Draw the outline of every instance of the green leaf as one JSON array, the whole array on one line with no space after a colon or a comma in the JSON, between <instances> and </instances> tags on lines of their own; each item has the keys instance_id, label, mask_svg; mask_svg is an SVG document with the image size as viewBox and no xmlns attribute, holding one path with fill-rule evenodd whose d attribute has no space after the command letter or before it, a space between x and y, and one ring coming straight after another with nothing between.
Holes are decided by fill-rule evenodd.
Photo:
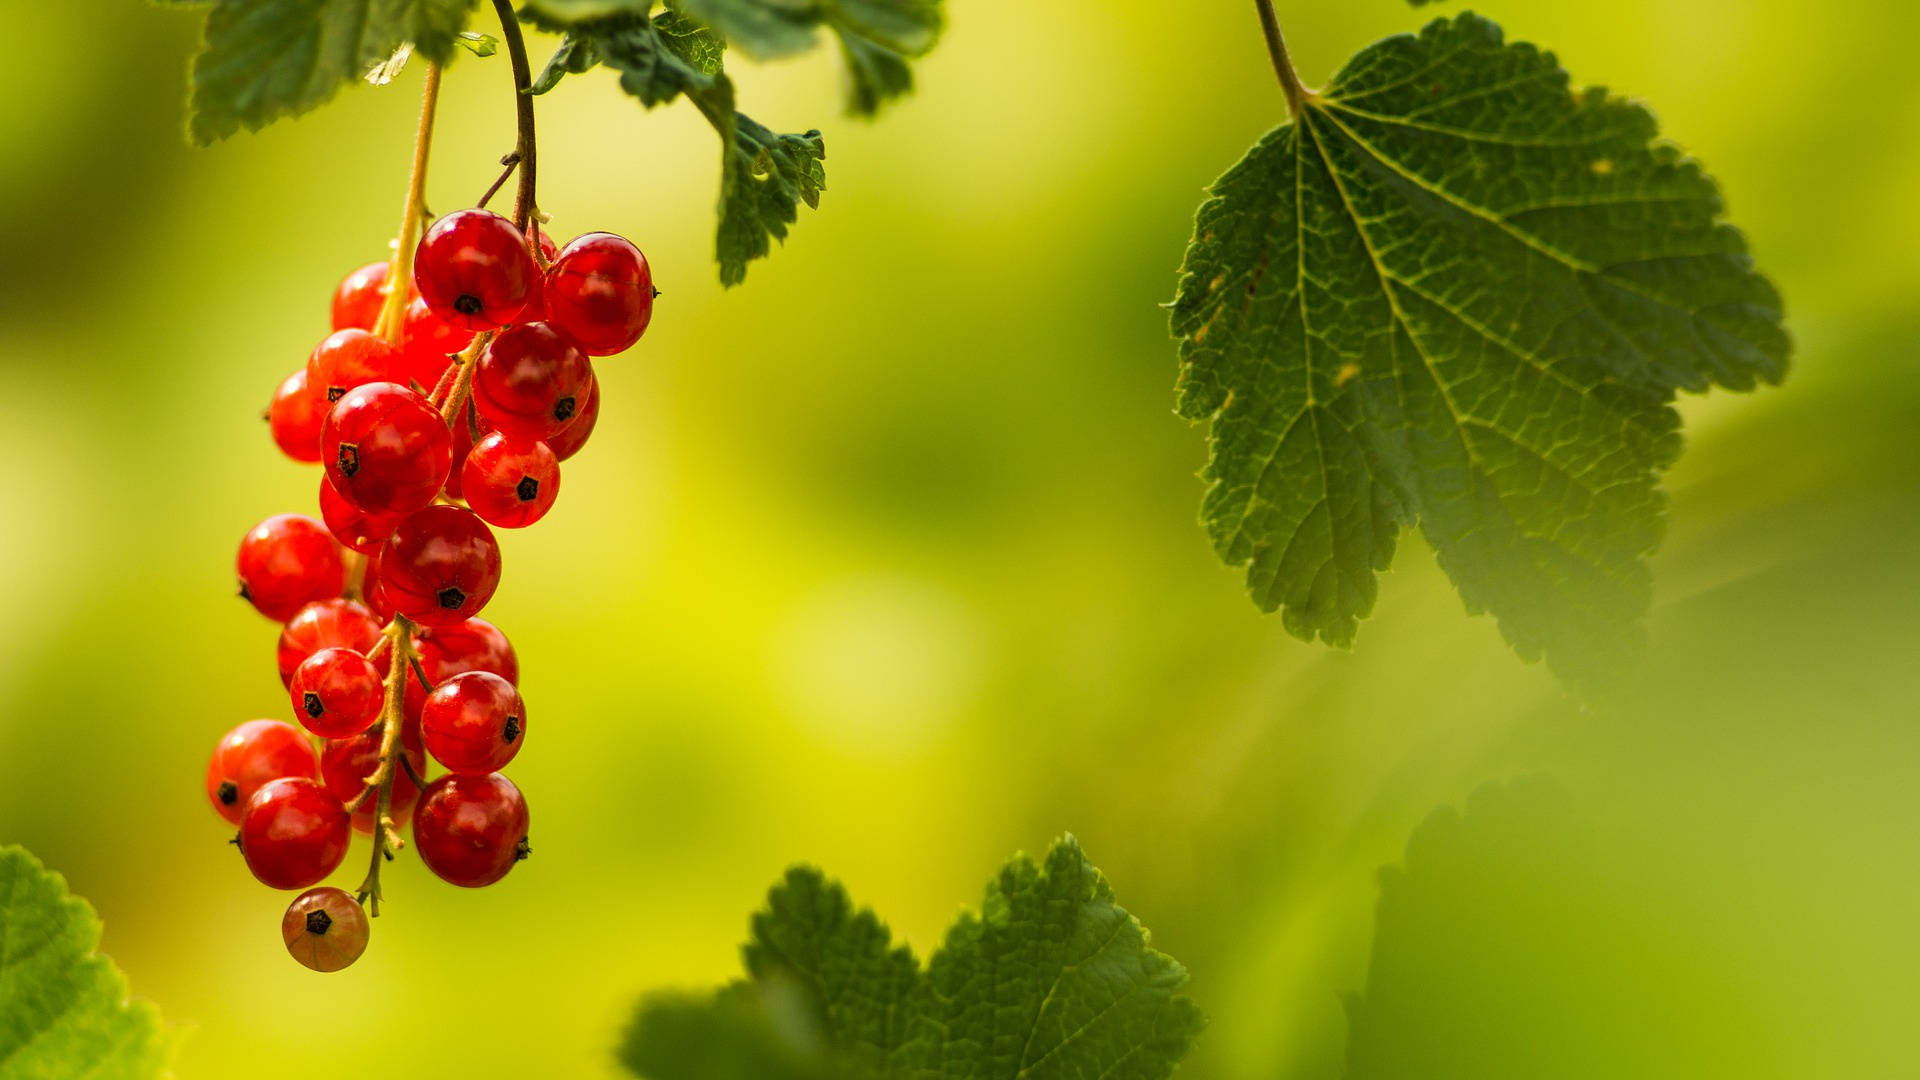
<instances>
[{"instance_id":1,"label":"green leaf","mask_svg":"<svg viewBox=\"0 0 1920 1080\"><path fill-rule=\"evenodd\" d=\"M1150 947L1146 928L1115 903L1110 887L1070 836L1055 844L1042 867L1016 857L988 887L980 914L964 914L923 969L870 910L855 909L843 888L812 868L795 868L769 894L767 908L752 919L752 939L742 952L750 979L703 999L658 995L644 1003L621 1051L624 1064L652 1080L743 1078L888 1077L917 1080L985 1080L989 1078L1160 1080L1170 1074L1204 1024L1197 1007L1179 992L1188 978L1182 965Z\"/></svg>"},{"instance_id":2,"label":"green leaf","mask_svg":"<svg viewBox=\"0 0 1920 1080\"><path fill-rule=\"evenodd\" d=\"M722 138L723 150L719 223L715 245L722 283L731 286L744 280L748 261L769 255L772 240L785 240L788 226L797 221L799 202L816 209L825 183L823 136L816 130L800 134L778 134L732 108L732 85L722 77L716 89L695 99Z\"/></svg>"},{"instance_id":3,"label":"green leaf","mask_svg":"<svg viewBox=\"0 0 1920 1080\"><path fill-rule=\"evenodd\" d=\"M202 146L246 129L257 130L277 118L300 114L330 99L342 84L358 79L371 68L388 60L403 43L410 42L426 57L445 62L474 0L219 0L208 13L202 50L194 60L191 84L189 133Z\"/></svg>"},{"instance_id":4,"label":"green leaf","mask_svg":"<svg viewBox=\"0 0 1920 1080\"><path fill-rule=\"evenodd\" d=\"M477 57L483 58L496 55L500 40L488 34L467 31L457 34L454 39L456 44L470 52Z\"/></svg>"},{"instance_id":5,"label":"green leaf","mask_svg":"<svg viewBox=\"0 0 1920 1080\"><path fill-rule=\"evenodd\" d=\"M848 104L850 113L871 116L885 103L910 91L913 84L909 58L925 55L936 42L944 21L943 0L675 0L675 7L757 60L800 53L814 46L817 27L826 26L837 35L849 77ZM594 2L590 0L539 0L542 4Z\"/></svg>"},{"instance_id":6,"label":"green leaf","mask_svg":"<svg viewBox=\"0 0 1920 1080\"><path fill-rule=\"evenodd\" d=\"M770 59L806 51L814 45L816 27L820 21L818 0L674 0L673 7L715 31L728 43L755 59Z\"/></svg>"},{"instance_id":7,"label":"green leaf","mask_svg":"<svg viewBox=\"0 0 1920 1080\"><path fill-rule=\"evenodd\" d=\"M162 1030L157 1010L149 1003L129 1000L125 979L107 958L96 952L102 925L84 900L68 895L63 877L48 870L22 847L0 846L0 1078L87 1077L96 1080L136 1080L164 1074L171 1054L172 1038Z\"/></svg>"},{"instance_id":8,"label":"green leaf","mask_svg":"<svg viewBox=\"0 0 1920 1080\"><path fill-rule=\"evenodd\" d=\"M1212 423L1202 518L1224 562L1245 568L1254 600L1300 638L1349 645L1404 526L1418 524L1472 612L1492 611L1513 648L1592 692L1638 653L1651 588L1645 559L1660 539L1664 504L1655 479L1680 451L1674 392L1720 386L1741 390L1783 378L1790 347L1776 290L1754 270L1740 233L1720 221L1721 197L1699 165L1659 140L1649 112L1597 88L1575 93L1550 53L1505 43L1493 23L1468 14L1371 45L1218 181L1199 213L1170 318L1180 348L1179 413Z\"/></svg>"}]
</instances>

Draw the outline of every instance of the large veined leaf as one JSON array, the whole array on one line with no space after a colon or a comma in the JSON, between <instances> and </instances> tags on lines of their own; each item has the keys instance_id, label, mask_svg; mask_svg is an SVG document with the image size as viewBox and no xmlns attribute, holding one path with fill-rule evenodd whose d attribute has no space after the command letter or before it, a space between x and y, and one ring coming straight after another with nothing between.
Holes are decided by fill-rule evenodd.
<instances>
[{"instance_id":1,"label":"large veined leaf","mask_svg":"<svg viewBox=\"0 0 1920 1080\"><path fill-rule=\"evenodd\" d=\"M1601 89L1574 91L1551 53L1504 42L1497 26L1470 13L1371 45L1215 183L1199 213L1171 315L1180 355L1179 413L1212 423L1202 518L1223 561L1245 568L1252 597L1298 637L1349 645L1403 528L1418 524L1472 612L1491 611L1514 649L1587 689L1599 689L1639 650L1651 588L1646 558L1661 537L1664 508L1656 477L1680 452L1675 392L1778 382L1790 353L1777 292L1754 268L1740 234L1721 220L1721 196L1698 164L1658 138L1652 114Z\"/></svg>"}]
</instances>

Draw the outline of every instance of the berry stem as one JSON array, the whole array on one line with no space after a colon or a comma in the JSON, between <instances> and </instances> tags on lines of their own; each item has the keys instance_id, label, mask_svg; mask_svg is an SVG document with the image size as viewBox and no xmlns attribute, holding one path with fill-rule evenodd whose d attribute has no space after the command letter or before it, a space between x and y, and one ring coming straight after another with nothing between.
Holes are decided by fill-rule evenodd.
<instances>
[{"instance_id":1,"label":"berry stem","mask_svg":"<svg viewBox=\"0 0 1920 1080\"><path fill-rule=\"evenodd\" d=\"M440 65L429 63L426 72L421 110L402 221L387 279L385 302L372 331L374 335L396 344L410 297L413 261L421 224L424 218L424 190L441 73Z\"/></svg>"},{"instance_id":2,"label":"berry stem","mask_svg":"<svg viewBox=\"0 0 1920 1080\"><path fill-rule=\"evenodd\" d=\"M525 45L517 17L509 0L493 0L509 55L515 85L517 130L517 142L514 152L518 159L519 177L513 219L516 228L525 236L531 224L535 205L536 181L536 144L531 72Z\"/></svg>"},{"instance_id":3,"label":"berry stem","mask_svg":"<svg viewBox=\"0 0 1920 1080\"><path fill-rule=\"evenodd\" d=\"M501 163L505 168L499 177L492 183L474 205L478 208L484 208L494 195L514 173L521 159L517 150L510 152L502 157Z\"/></svg>"},{"instance_id":4,"label":"berry stem","mask_svg":"<svg viewBox=\"0 0 1920 1080\"><path fill-rule=\"evenodd\" d=\"M1254 0L1261 21L1267 47L1275 72L1287 101L1290 117L1298 117L1306 100L1314 96L1313 92L1305 87L1293 66L1271 0Z\"/></svg>"},{"instance_id":5,"label":"berry stem","mask_svg":"<svg viewBox=\"0 0 1920 1080\"><path fill-rule=\"evenodd\" d=\"M382 635L391 643L392 657L385 683L385 699L382 714L382 735L376 771L366 779L366 787L346 806L350 813L358 810L370 796L376 796L374 842L369 871L356 893L356 899L366 906L369 916L378 917L381 895L379 879L382 865L402 843L392 823L391 804L396 759L404 755L399 743L404 720L405 685L410 666L417 655L412 643L412 622L397 614Z\"/></svg>"},{"instance_id":6,"label":"berry stem","mask_svg":"<svg viewBox=\"0 0 1920 1080\"><path fill-rule=\"evenodd\" d=\"M494 335L493 331L486 331L476 336L468 348L455 359L452 383L447 387L445 396L433 401L447 419L450 430L458 430L453 426L462 421L465 415L465 407L470 394L478 358Z\"/></svg>"}]
</instances>

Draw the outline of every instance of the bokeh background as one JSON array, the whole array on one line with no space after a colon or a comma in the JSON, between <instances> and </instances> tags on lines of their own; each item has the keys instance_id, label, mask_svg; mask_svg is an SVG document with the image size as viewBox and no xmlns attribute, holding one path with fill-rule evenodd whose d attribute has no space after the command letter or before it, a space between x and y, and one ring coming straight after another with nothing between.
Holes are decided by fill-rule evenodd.
<instances>
[{"instance_id":1,"label":"bokeh background","mask_svg":"<svg viewBox=\"0 0 1920 1080\"><path fill-rule=\"evenodd\" d=\"M1436 1004L1488 972L1536 991L1536 1035L1609 1025L1646 1052L1640 1076L1911 1077L1920 983L1920 840L1920 89L1909 60L1920 8L1878 0L1623 0L1603 6L1488 0L1511 36L1553 46L1579 82L1603 82L1654 102L1666 132L1705 160L1789 305L1798 365L1784 389L1686 400L1690 449L1673 471L1647 667L1617 705L1584 707L1468 615L1418 539L1408 537L1351 654L1298 643L1254 609L1195 524L1204 435L1171 415L1174 358L1162 314L1202 188L1284 113L1247 3L954 0L946 40L920 70L922 91L871 126L840 117L835 57L738 68L743 108L778 129L827 131L829 191L741 289L721 291L710 259L717 150L691 108L645 113L598 72L541 99L541 201L557 235L611 228L645 246L665 294L643 345L601 365L605 416L548 520L505 538L507 580L489 612L521 650L533 740L511 771L531 800L537 856L492 890L456 891L402 856L368 955L348 973L320 979L287 960L275 929L285 900L246 875L200 792L206 754L224 729L287 709L270 660L275 629L230 595L233 545L257 518L311 507L317 474L276 454L258 414L323 331L334 281L385 250L401 205L421 68L298 120L197 152L180 135L191 14L134 5L11 5L0 133L0 842L24 842L101 910L108 953L186 1035L181 1076L601 1076L638 994L732 976L748 913L789 862L821 863L924 954L1006 857L1072 830L1165 949L1186 962L1211 1024L1183 1070L1191 1078L1340 1076L1352 995L1366 991L1380 876L1424 818L1494 780L1550 774L1576 838L1490 844L1456 914L1487 942L1407 994ZM428 195L442 212L477 197L512 139L506 60L461 57L447 77ZM1280 15L1310 83L1371 40L1425 21L1400 2L1282 3ZM1552 945L1501 943L1501 927L1552 911L1572 928ZM1633 993L1553 994L1595 965L1634 972ZM1546 875L1566 903L1516 908L1498 897ZM359 845L336 881L351 888L364 863Z\"/></svg>"}]
</instances>

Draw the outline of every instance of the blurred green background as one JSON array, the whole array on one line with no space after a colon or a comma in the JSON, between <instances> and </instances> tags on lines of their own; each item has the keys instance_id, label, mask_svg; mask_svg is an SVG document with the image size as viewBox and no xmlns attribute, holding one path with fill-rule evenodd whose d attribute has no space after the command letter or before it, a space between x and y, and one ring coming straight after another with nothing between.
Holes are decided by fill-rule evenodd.
<instances>
[{"instance_id":1,"label":"blurred green background","mask_svg":"<svg viewBox=\"0 0 1920 1080\"><path fill-rule=\"evenodd\" d=\"M1883 0L1488 2L1511 36L1552 46L1576 77L1640 95L1724 184L1733 216L1788 299L1798 366L1783 390L1686 400L1691 446L1673 474L1647 668L1619 705L1585 707L1507 651L1489 619L1468 617L1426 549L1409 537L1351 654L1298 643L1254 609L1195 523L1204 435L1172 417L1173 352L1162 314L1202 188L1284 114L1248 3L954 0L947 38L920 70L922 91L871 127L841 117L833 56L739 70L743 109L777 129L827 131L829 191L742 288L723 293L710 260L717 149L691 108L644 113L599 72L541 99L541 200L557 236L611 228L646 248L665 294L646 342L602 367L604 418L546 522L505 538L507 579L489 611L519 646L535 734L511 772L530 797L537 856L492 890L456 891L402 855L367 957L326 979L290 963L276 938L284 901L245 874L199 789L213 739L238 721L287 711L270 657L276 630L230 595L234 543L261 516L312 507L316 473L279 457L258 413L325 330L327 295L345 270L382 255L400 209L421 73L203 152L184 146L182 96L196 19L181 11L72 4L10 7L16 46L0 73L0 435L0 842L24 842L101 910L107 950L171 1021L190 1027L181 1076L600 1076L637 994L732 976L747 915L788 862L823 864L923 953L1007 856L1072 830L1165 949L1186 962L1211 1023L1182 1074L1196 1078L1340 1076L1350 995L1366 989L1380 865L1400 861L1415 825L1490 780L1549 772L1576 807L1583 839L1492 848L1486 919L1504 882L1604 866L1607 885L1539 986L1600 962L1636 969L1638 993L1569 998L1541 1030L1608 1022L1648 1051L1644 1076L1913 1077L1920 990L1920 541L1920 86L1909 61L1920 9ZM474 199L513 140L504 55L449 70L428 192L441 212ZM1282 3L1279 12L1310 83L1368 42L1424 21L1400 2ZM1525 971L1534 952L1475 955ZM335 881L358 881L363 845Z\"/></svg>"}]
</instances>

